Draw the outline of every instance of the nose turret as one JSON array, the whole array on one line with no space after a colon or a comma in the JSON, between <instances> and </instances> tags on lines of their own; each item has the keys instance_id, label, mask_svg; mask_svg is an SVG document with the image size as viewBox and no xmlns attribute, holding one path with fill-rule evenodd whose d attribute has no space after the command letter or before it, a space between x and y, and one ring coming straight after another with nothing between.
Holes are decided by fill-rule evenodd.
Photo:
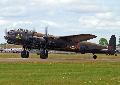
<instances>
[{"instance_id":1,"label":"nose turret","mask_svg":"<svg viewBox=\"0 0 120 85\"><path fill-rule=\"evenodd\" d=\"M3 37L7 40L8 45L9 44L14 44L15 40L14 41L15 35L15 31L13 30L11 30L5 33L7 34Z\"/></svg>"},{"instance_id":2,"label":"nose turret","mask_svg":"<svg viewBox=\"0 0 120 85\"><path fill-rule=\"evenodd\" d=\"M31 31L26 30L22 29L17 29L19 30L8 30L10 31L6 32L6 35L4 37L7 41L8 44L20 44L20 45L25 43L26 42L31 40L29 39L33 36L33 32Z\"/></svg>"}]
</instances>

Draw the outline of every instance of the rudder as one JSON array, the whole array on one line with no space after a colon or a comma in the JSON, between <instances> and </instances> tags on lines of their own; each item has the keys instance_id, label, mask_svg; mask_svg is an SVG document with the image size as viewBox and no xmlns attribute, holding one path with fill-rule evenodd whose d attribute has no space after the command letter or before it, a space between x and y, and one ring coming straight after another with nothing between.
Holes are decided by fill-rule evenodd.
<instances>
[{"instance_id":1,"label":"rudder","mask_svg":"<svg viewBox=\"0 0 120 85\"><path fill-rule=\"evenodd\" d=\"M114 55L116 52L116 36L114 35L112 35L109 41L108 50L109 54L110 54Z\"/></svg>"}]
</instances>

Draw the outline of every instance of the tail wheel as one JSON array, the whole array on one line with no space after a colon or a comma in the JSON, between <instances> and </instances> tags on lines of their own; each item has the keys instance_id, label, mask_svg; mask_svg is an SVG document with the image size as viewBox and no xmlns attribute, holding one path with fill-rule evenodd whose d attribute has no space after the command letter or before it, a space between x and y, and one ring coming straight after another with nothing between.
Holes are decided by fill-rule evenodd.
<instances>
[{"instance_id":1,"label":"tail wheel","mask_svg":"<svg viewBox=\"0 0 120 85\"><path fill-rule=\"evenodd\" d=\"M28 58L29 56L29 52L25 50L24 49L21 53L21 57L24 58Z\"/></svg>"},{"instance_id":2,"label":"tail wheel","mask_svg":"<svg viewBox=\"0 0 120 85\"><path fill-rule=\"evenodd\" d=\"M97 56L95 55L93 55L93 59L97 59Z\"/></svg>"},{"instance_id":3,"label":"tail wheel","mask_svg":"<svg viewBox=\"0 0 120 85\"><path fill-rule=\"evenodd\" d=\"M117 54L114 55L117 56Z\"/></svg>"}]
</instances>

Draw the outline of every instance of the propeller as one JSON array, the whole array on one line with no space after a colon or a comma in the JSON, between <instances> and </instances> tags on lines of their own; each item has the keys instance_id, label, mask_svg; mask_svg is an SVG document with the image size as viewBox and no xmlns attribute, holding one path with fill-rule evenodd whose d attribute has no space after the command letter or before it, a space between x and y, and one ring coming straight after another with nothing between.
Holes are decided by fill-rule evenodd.
<instances>
[{"instance_id":1,"label":"propeller","mask_svg":"<svg viewBox=\"0 0 120 85\"><path fill-rule=\"evenodd\" d=\"M32 31L35 32L36 32L36 29L34 27Z\"/></svg>"},{"instance_id":2,"label":"propeller","mask_svg":"<svg viewBox=\"0 0 120 85\"><path fill-rule=\"evenodd\" d=\"M44 49L48 48L47 47L48 41L48 27L45 27L45 34L44 38L45 40L45 44Z\"/></svg>"},{"instance_id":3,"label":"propeller","mask_svg":"<svg viewBox=\"0 0 120 85\"><path fill-rule=\"evenodd\" d=\"M5 35L7 35L7 27L5 30Z\"/></svg>"}]
</instances>

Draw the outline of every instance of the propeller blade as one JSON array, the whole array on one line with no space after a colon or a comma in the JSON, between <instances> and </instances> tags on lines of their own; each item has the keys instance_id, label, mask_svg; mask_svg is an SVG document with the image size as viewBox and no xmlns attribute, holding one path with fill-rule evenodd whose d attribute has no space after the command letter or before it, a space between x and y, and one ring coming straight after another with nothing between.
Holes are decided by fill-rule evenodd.
<instances>
[{"instance_id":1,"label":"propeller blade","mask_svg":"<svg viewBox=\"0 0 120 85\"><path fill-rule=\"evenodd\" d=\"M48 41L48 27L45 27L45 35L44 40L45 38L45 44L44 49L48 48L47 47Z\"/></svg>"},{"instance_id":2,"label":"propeller blade","mask_svg":"<svg viewBox=\"0 0 120 85\"><path fill-rule=\"evenodd\" d=\"M36 32L36 29L34 27L32 31L35 32Z\"/></svg>"},{"instance_id":3,"label":"propeller blade","mask_svg":"<svg viewBox=\"0 0 120 85\"><path fill-rule=\"evenodd\" d=\"M7 27L5 30L5 35L7 35Z\"/></svg>"},{"instance_id":4,"label":"propeller blade","mask_svg":"<svg viewBox=\"0 0 120 85\"><path fill-rule=\"evenodd\" d=\"M48 27L45 27L45 36L48 37Z\"/></svg>"}]
</instances>

